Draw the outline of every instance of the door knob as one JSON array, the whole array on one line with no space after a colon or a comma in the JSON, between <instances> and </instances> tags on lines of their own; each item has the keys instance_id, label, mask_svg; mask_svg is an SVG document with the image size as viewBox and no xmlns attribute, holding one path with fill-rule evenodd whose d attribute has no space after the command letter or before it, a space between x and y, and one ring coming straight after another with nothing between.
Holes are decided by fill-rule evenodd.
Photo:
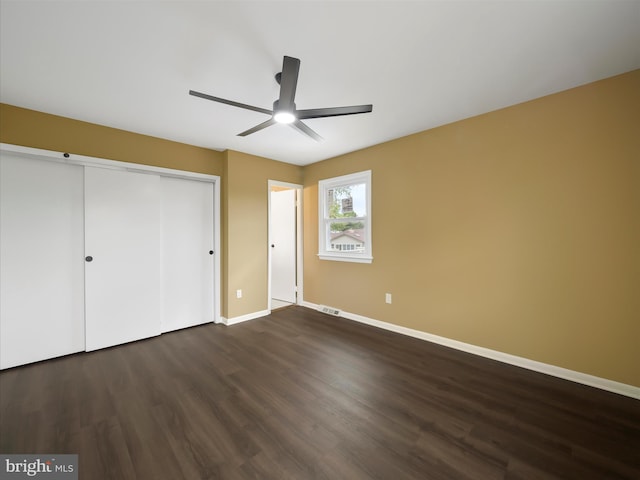
<instances>
[{"instance_id":1,"label":"door knob","mask_svg":"<svg viewBox=\"0 0 640 480\"><path fill-rule=\"evenodd\" d=\"M85 258L86 262L92 262L93 258L92 256L86 256Z\"/></svg>"},{"instance_id":2,"label":"door knob","mask_svg":"<svg viewBox=\"0 0 640 480\"><path fill-rule=\"evenodd\" d=\"M213 249L212 251L211 249L209 252L210 255L213 255L214 253Z\"/></svg>"},{"instance_id":3,"label":"door knob","mask_svg":"<svg viewBox=\"0 0 640 480\"><path fill-rule=\"evenodd\" d=\"M271 244L271 247L273 248L276 246L273 244Z\"/></svg>"}]
</instances>

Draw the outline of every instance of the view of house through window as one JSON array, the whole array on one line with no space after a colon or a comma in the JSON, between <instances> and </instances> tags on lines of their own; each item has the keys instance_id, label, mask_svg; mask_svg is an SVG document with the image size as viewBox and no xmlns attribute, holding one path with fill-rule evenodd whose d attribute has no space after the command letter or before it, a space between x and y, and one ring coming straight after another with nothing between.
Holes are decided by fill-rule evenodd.
<instances>
[{"instance_id":1,"label":"view of house through window","mask_svg":"<svg viewBox=\"0 0 640 480\"><path fill-rule=\"evenodd\" d=\"M320 223L321 221L320 257L326 259L335 259L353 261L370 260L371 253L370 244L370 171L324 180L319 183L322 201L320 207L321 212Z\"/></svg>"}]
</instances>

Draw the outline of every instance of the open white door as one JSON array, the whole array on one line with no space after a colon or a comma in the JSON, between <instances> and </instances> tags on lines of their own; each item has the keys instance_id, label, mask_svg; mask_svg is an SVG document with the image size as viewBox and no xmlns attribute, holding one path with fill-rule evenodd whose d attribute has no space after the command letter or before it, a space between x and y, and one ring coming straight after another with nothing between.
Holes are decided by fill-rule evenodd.
<instances>
[{"instance_id":1,"label":"open white door","mask_svg":"<svg viewBox=\"0 0 640 480\"><path fill-rule=\"evenodd\" d=\"M297 253L296 246L297 242L296 227L296 189L287 189L285 190L271 191L270 214L270 226L271 240L270 244L271 256L271 298L290 303L296 303L296 277Z\"/></svg>"}]
</instances>

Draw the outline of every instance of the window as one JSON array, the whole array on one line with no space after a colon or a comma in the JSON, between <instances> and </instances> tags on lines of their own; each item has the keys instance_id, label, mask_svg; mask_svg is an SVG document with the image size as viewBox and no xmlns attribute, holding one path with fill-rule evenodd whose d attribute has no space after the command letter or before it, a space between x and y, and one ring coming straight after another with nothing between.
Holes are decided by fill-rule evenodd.
<instances>
[{"instance_id":1,"label":"window","mask_svg":"<svg viewBox=\"0 0 640 480\"><path fill-rule=\"evenodd\" d=\"M371 232L371 170L348 175L322 180L318 184L319 196L319 257L324 260L331 260L367 263L372 263Z\"/></svg>"}]
</instances>

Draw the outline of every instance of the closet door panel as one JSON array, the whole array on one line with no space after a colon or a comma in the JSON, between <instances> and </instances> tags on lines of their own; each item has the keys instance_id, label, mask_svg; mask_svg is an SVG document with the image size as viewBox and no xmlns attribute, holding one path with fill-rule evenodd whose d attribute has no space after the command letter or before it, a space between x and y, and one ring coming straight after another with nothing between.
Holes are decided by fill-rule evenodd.
<instances>
[{"instance_id":1,"label":"closet door panel","mask_svg":"<svg viewBox=\"0 0 640 480\"><path fill-rule=\"evenodd\" d=\"M161 177L162 194L163 286L163 318L162 331L165 332L214 321L214 254L209 253L214 250L213 195L213 184L199 181L176 178Z\"/></svg>"},{"instance_id":2,"label":"closet door panel","mask_svg":"<svg viewBox=\"0 0 640 480\"><path fill-rule=\"evenodd\" d=\"M88 351L154 336L161 334L161 212L160 177L155 175L85 166L85 254L90 261L85 261L86 347Z\"/></svg>"},{"instance_id":3,"label":"closet door panel","mask_svg":"<svg viewBox=\"0 0 640 480\"><path fill-rule=\"evenodd\" d=\"M7 368L81 351L85 348L84 315L83 195L83 167L26 157L2 151L0 159L0 368Z\"/></svg>"}]
</instances>

